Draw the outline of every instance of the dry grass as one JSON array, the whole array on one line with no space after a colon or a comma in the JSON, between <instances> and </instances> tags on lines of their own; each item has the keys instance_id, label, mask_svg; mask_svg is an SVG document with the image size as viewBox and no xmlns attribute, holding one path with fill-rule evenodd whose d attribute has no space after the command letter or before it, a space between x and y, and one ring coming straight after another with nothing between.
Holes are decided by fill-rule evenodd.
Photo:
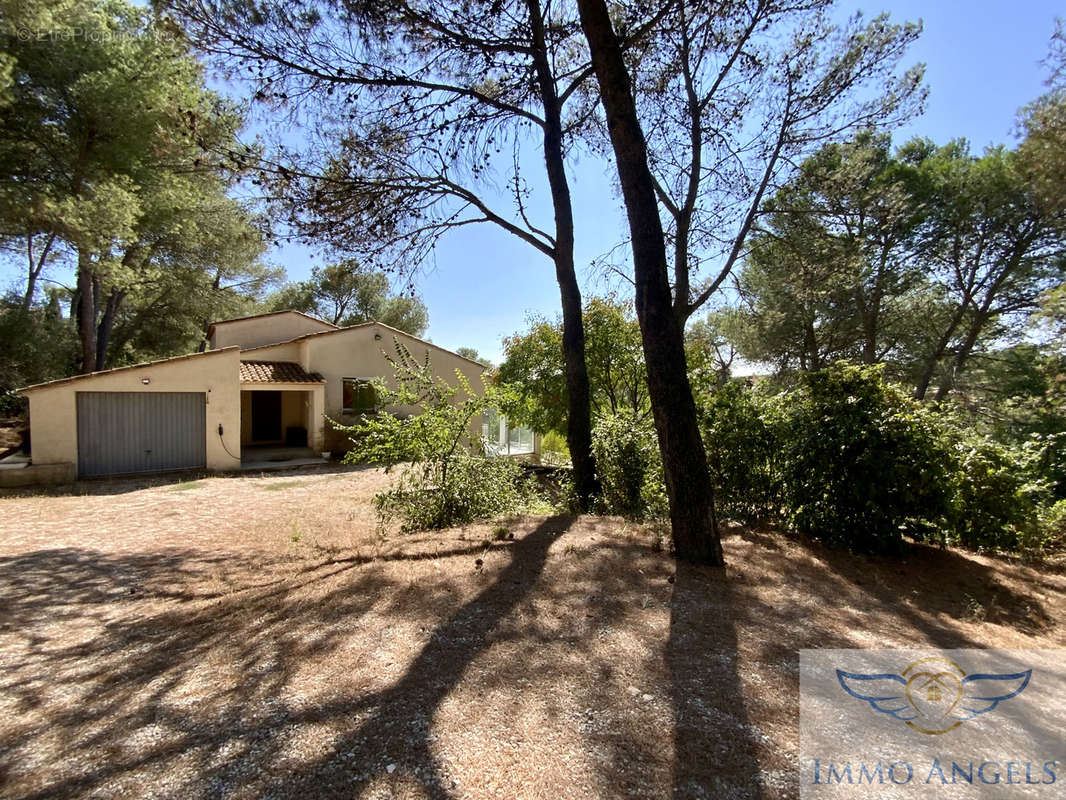
<instances>
[{"instance_id":1,"label":"dry grass","mask_svg":"<svg viewBox=\"0 0 1066 800\"><path fill-rule=\"evenodd\" d=\"M610 519L532 518L508 521L506 537L491 524L407 537L379 535L368 500L387 480L378 470L87 486L88 493L0 496L0 794L9 797L259 797L540 798L793 797L798 729L797 650L804 647L1064 647L1066 576L952 551L920 550L905 562L849 557L773 533L738 531L728 538L725 571L679 565L653 549L652 534Z\"/></svg>"}]
</instances>

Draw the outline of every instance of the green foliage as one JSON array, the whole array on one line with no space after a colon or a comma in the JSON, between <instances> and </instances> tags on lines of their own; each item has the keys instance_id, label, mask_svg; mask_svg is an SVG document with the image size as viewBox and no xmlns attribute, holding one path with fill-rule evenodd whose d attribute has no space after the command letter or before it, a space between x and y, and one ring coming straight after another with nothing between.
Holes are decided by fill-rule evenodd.
<instances>
[{"instance_id":1,"label":"green foliage","mask_svg":"<svg viewBox=\"0 0 1066 800\"><path fill-rule=\"evenodd\" d=\"M984 437L956 433L960 440L956 446L955 471L953 478L953 508L947 540L975 550L1017 550L1028 529L1037 524L1041 501L1046 495L1046 486L1033 479L1034 460L1038 453L1032 448L1011 448Z\"/></svg>"},{"instance_id":2,"label":"green foliage","mask_svg":"<svg viewBox=\"0 0 1066 800\"><path fill-rule=\"evenodd\" d=\"M779 518L782 507L779 455L783 419L779 399L765 394L739 381L729 381L704 397L700 409L706 450L715 485L715 502L719 516L735 519L749 524Z\"/></svg>"},{"instance_id":3,"label":"green foliage","mask_svg":"<svg viewBox=\"0 0 1066 800\"><path fill-rule=\"evenodd\" d=\"M455 352L459 355L476 362L488 368L493 366L491 362L486 358L481 356L476 348L464 346L456 349Z\"/></svg>"},{"instance_id":4,"label":"green foliage","mask_svg":"<svg viewBox=\"0 0 1066 800\"><path fill-rule=\"evenodd\" d=\"M541 442L541 459L544 464L559 466L570 463L570 455L565 436L556 431L551 431L543 435Z\"/></svg>"},{"instance_id":5,"label":"green foliage","mask_svg":"<svg viewBox=\"0 0 1066 800\"><path fill-rule=\"evenodd\" d=\"M20 240L13 260L24 274L23 309L36 303L39 281L54 261L78 272L78 288L71 300L72 312L85 308L80 369L89 370L143 358L184 353L202 343L207 318L236 313L277 275L258 262L265 247L255 214L225 193L249 156L235 140L242 121L239 108L205 87L203 70L182 35L146 9L118 0L66 0L45 4L32 1L15 4L19 36L7 30L12 82L0 130L0 235Z\"/></svg>"},{"instance_id":6,"label":"green foliage","mask_svg":"<svg viewBox=\"0 0 1066 800\"><path fill-rule=\"evenodd\" d=\"M602 416L593 428L593 448L603 492L602 499L604 513L620 515L628 519L653 519L666 517L669 511L658 444L655 431L650 421L638 419L629 414Z\"/></svg>"},{"instance_id":7,"label":"green foliage","mask_svg":"<svg viewBox=\"0 0 1066 800\"><path fill-rule=\"evenodd\" d=\"M640 330L630 303L609 297L588 299L583 315L586 347L585 354L591 393L591 407L594 417L618 414L624 412L644 418L650 415ZM554 431L565 432L568 401L562 345L562 323L533 317L527 332L504 339L504 360L498 371L498 382L507 389L507 402L501 407L508 419L541 432Z\"/></svg>"},{"instance_id":8,"label":"green foliage","mask_svg":"<svg viewBox=\"0 0 1066 800\"><path fill-rule=\"evenodd\" d=\"M737 283L742 301L726 334L746 360L774 363L781 372L820 369L839 358L865 364L887 363L887 375L913 384L916 398L933 388L938 402L958 386L977 354L1017 338L1044 296L1046 323L1055 328L1055 294L1044 294L1062 280L1066 251L1066 217L1047 205L1031 183L1024 155L997 146L976 157L964 139L939 147L927 140L915 139L892 152L888 136L865 133L848 142L828 144L802 164L794 179L765 204L761 232L754 236Z\"/></svg>"},{"instance_id":9,"label":"green foliage","mask_svg":"<svg viewBox=\"0 0 1066 800\"><path fill-rule=\"evenodd\" d=\"M561 322L554 324L542 318L532 318L527 332L504 338L504 360L497 373L497 382L507 390L501 409L508 419L542 432L552 431L565 432L568 397L563 360Z\"/></svg>"},{"instance_id":10,"label":"green foliage","mask_svg":"<svg viewBox=\"0 0 1066 800\"><path fill-rule=\"evenodd\" d=\"M310 280L286 284L266 300L268 310L295 310L314 315L338 325L346 326L374 321L387 325L415 336L421 336L428 326L428 312L421 299L413 295L392 294L388 278L384 272L365 267L351 258L325 267L313 267Z\"/></svg>"},{"instance_id":11,"label":"green foliage","mask_svg":"<svg viewBox=\"0 0 1066 800\"><path fill-rule=\"evenodd\" d=\"M475 392L463 374L456 370L454 384L432 373L429 355L420 363L401 342L395 341L396 354L388 358L394 369L395 388L380 383L377 387L383 410L363 417L355 426L335 425L350 436L354 446L344 458L345 463L372 463L391 468L401 465L397 484L374 498L382 522L400 518L405 530L446 527L516 513L533 494L530 483L522 478L522 468L510 459L485 457L479 426L483 412L497 401L491 392Z\"/></svg>"},{"instance_id":12,"label":"green foliage","mask_svg":"<svg viewBox=\"0 0 1066 800\"><path fill-rule=\"evenodd\" d=\"M23 310L19 305L0 302L0 391L10 390L62 377L74 373L77 357L72 327L69 321L59 317L58 299L54 299L46 308Z\"/></svg>"},{"instance_id":13,"label":"green foliage","mask_svg":"<svg viewBox=\"0 0 1066 800\"><path fill-rule=\"evenodd\" d=\"M925 523L939 521L947 514L950 500L948 490L951 462L931 412L917 406L883 380L881 369L836 365L830 369L806 375L800 388L791 396L784 424L781 458L788 519L799 531L834 546L864 552L899 552L904 531L921 532Z\"/></svg>"},{"instance_id":14,"label":"green foliage","mask_svg":"<svg viewBox=\"0 0 1066 800\"><path fill-rule=\"evenodd\" d=\"M26 413L28 405L26 398L11 391L5 390L0 390L0 418L20 417Z\"/></svg>"},{"instance_id":15,"label":"green foliage","mask_svg":"<svg viewBox=\"0 0 1066 800\"><path fill-rule=\"evenodd\" d=\"M1060 500L1055 503L1042 508L1035 524L1026 526L1020 533L1019 549L1026 555L1045 559L1060 558L1066 554L1066 500Z\"/></svg>"},{"instance_id":16,"label":"green foliage","mask_svg":"<svg viewBox=\"0 0 1066 800\"><path fill-rule=\"evenodd\" d=\"M1034 444L1039 448L1034 461L1036 474L1040 479L1046 482L1053 497L1057 500L1066 500L1066 430L1051 434L1034 436Z\"/></svg>"},{"instance_id":17,"label":"green foliage","mask_svg":"<svg viewBox=\"0 0 1066 800\"><path fill-rule=\"evenodd\" d=\"M403 530L439 529L518 513L526 505L533 493L532 485L524 478L521 466L509 458L489 458L458 451L447 458L430 461L403 470L396 485L375 497L375 506L383 521L398 518L403 520Z\"/></svg>"}]
</instances>

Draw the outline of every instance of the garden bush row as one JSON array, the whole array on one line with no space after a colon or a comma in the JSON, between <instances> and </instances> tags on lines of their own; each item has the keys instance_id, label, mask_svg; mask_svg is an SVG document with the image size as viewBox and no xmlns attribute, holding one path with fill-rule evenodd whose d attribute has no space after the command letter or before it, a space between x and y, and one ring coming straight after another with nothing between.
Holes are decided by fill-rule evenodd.
<instances>
[{"instance_id":1,"label":"garden bush row","mask_svg":"<svg viewBox=\"0 0 1066 800\"><path fill-rule=\"evenodd\" d=\"M804 375L797 389L775 394L737 382L728 383L701 400L708 460L715 478L719 516L746 523L777 522L834 546L861 552L899 552L906 536L981 550L1002 550L1044 555L1063 548L1066 535L1062 435L1032 438L1022 446L1009 446L978 435L961 419L916 403L884 378L879 368L841 365ZM600 420L594 433L594 447L604 491L604 510L633 518L665 517L667 508L653 425L647 420L610 416Z\"/></svg>"}]
</instances>

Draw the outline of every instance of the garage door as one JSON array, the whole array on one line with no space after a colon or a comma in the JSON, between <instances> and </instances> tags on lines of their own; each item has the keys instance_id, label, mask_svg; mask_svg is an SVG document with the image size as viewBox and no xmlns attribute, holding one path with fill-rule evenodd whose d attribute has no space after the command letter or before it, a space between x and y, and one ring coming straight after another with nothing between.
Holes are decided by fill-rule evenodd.
<instances>
[{"instance_id":1,"label":"garage door","mask_svg":"<svg viewBox=\"0 0 1066 800\"><path fill-rule=\"evenodd\" d=\"M204 467L206 446L205 431L205 395L201 393L131 392L78 392L77 397L78 450L78 472L83 477L104 475L151 472Z\"/></svg>"}]
</instances>

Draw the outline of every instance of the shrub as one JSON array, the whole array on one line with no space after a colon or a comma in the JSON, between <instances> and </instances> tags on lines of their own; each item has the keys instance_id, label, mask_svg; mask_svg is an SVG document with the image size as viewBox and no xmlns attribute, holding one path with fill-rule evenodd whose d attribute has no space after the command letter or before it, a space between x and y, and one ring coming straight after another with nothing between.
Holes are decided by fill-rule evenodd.
<instances>
[{"instance_id":1,"label":"shrub","mask_svg":"<svg viewBox=\"0 0 1066 800\"><path fill-rule=\"evenodd\" d=\"M715 486L715 501L719 515L750 524L777 518L781 512L781 478L779 464L781 413L777 398L767 396L736 381L731 381L719 387L705 397L701 406L702 429L708 460Z\"/></svg>"},{"instance_id":2,"label":"shrub","mask_svg":"<svg viewBox=\"0 0 1066 800\"><path fill-rule=\"evenodd\" d=\"M953 510L948 541L976 550L1017 550L1026 531L1037 525L1040 503L1046 494L1046 485L1035 479L1034 471L1036 452L1022 448L1005 446L985 437L967 436L956 431L955 473L953 491Z\"/></svg>"},{"instance_id":3,"label":"shrub","mask_svg":"<svg viewBox=\"0 0 1066 800\"><path fill-rule=\"evenodd\" d=\"M931 524L938 524L949 512L951 459L932 413L921 408L883 380L881 368L838 365L829 369L804 375L801 388L791 394L787 415L782 427L781 460L788 519L799 531L832 545L864 552L899 552L904 531L925 535Z\"/></svg>"},{"instance_id":4,"label":"shrub","mask_svg":"<svg viewBox=\"0 0 1066 800\"><path fill-rule=\"evenodd\" d=\"M555 431L550 431L542 437L541 446L541 458L543 463L553 466L562 466L570 463L570 456L565 436Z\"/></svg>"},{"instance_id":5,"label":"shrub","mask_svg":"<svg viewBox=\"0 0 1066 800\"><path fill-rule=\"evenodd\" d=\"M402 464L397 484L375 497L375 505L383 523L399 517L405 530L447 527L514 513L534 492L530 481L523 479L523 469L508 458L486 458L479 425L483 411L495 403L490 390L483 395L474 392L465 377L457 371L455 385L432 375L428 356L420 364L401 343L396 342L396 357L387 357L394 369L397 389L376 386L382 408L418 408L418 414L403 416L385 410L364 416L355 426L336 426L351 437L352 449L343 457L346 463L368 463L384 465L387 470Z\"/></svg>"},{"instance_id":6,"label":"shrub","mask_svg":"<svg viewBox=\"0 0 1066 800\"><path fill-rule=\"evenodd\" d=\"M447 459L435 459L404 468L396 484L388 490L375 496L375 506L382 522L398 518L403 521L402 529L406 531L443 528L518 513L534 491L521 466L507 458L490 458L461 452Z\"/></svg>"},{"instance_id":7,"label":"shrub","mask_svg":"<svg viewBox=\"0 0 1066 800\"><path fill-rule=\"evenodd\" d=\"M631 413L600 417L593 430L593 448L602 489L603 510L608 513L636 520L668 517L668 506L656 433L650 420L635 418Z\"/></svg>"},{"instance_id":8,"label":"shrub","mask_svg":"<svg viewBox=\"0 0 1066 800\"><path fill-rule=\"evenodd\" d=\"M1056 500L1066 499L1066 431L1038 436L1033 440L1033 445L1038 449L1034 461L1034 467L1039 477L1047 482Z\"/></svg>"},{"instance_id":9,"label":"shrub","mask_svg":"<svg viewBox=\"0 0 1066 800\"><path fill-rule=\"evenodd\" d=\"M1066 500L1059 500L1053 504L1042 508L1039 513L1035 523L1022 529L1019 539L1019 549L1028 556L1050 558L1066 554Z\"/></svg>"}]
</instances>

